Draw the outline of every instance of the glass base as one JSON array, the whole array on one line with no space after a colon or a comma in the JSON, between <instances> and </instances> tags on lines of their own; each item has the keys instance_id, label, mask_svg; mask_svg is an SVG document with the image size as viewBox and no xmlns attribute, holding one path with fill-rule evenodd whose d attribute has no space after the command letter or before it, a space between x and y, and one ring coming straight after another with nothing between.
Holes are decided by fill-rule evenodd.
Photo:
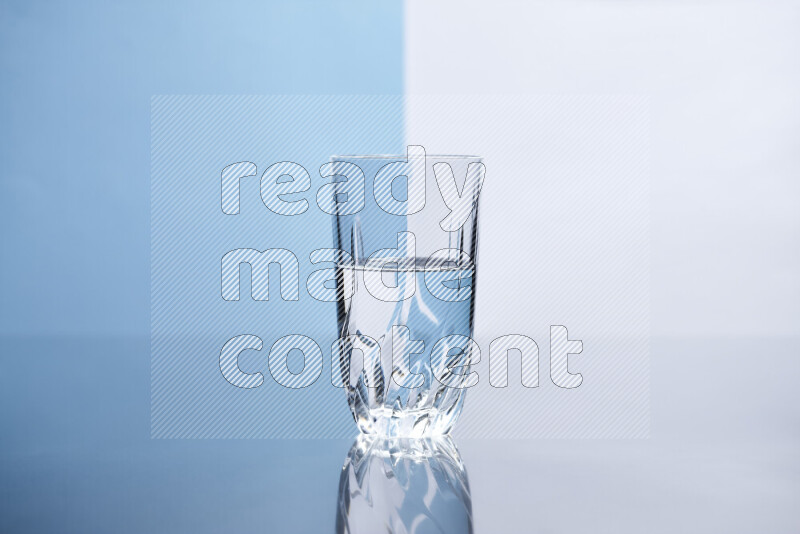
<instances>
[{"instance_id":1,"label":"glass base","mask_svg":"<svg viewBox=\"0 0 800 534\"><path fill-rule=\"evenodd\" d=\"M394 410L383 407L374 408L370 410L354 410L354 417L359 430L364 434L386 437L424 438L441 436L449 433L461 410L462 402L456 402L447 412L436 409L402 410Z\"/></svg>"}]
</instances>

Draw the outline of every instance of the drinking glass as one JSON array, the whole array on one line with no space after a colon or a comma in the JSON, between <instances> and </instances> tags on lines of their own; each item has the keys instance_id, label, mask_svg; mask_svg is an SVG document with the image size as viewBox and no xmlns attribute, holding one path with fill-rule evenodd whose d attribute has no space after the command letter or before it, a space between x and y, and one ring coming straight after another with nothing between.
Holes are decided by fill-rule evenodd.
<instances>
[{"instance_id":1,"label":"drinking glass","mask_svg":"<svg viewBox=\"0 0 800 534\"><path fill-rule=\"evenodd\" d=\"M478 200L485 170L480 157L427 155L421 147L409 147L408 156L333 156L323 175L335 176L331 192L334 244L340 251L337 272L338 367L352 414L362 433L390 436L422 437L449 433L463 406L466 390L478 381L470 366L478 350L471 338L473 333L478 237Z\"/></svg>"},{"instance_id":2,"label":"drinking glass","mask_svg":"<svg viewBox=\"0 0 800 534\"><path fill-rule=\"evenodd\" d=\"M472 504L467 473L457 448L449 436L423 439L405 438L385 438L374 436L360 435L351 447L340 476L335 532L342 534L388 532L404 533L469 534L473 532Z\"/></svg>"}]
</instances>

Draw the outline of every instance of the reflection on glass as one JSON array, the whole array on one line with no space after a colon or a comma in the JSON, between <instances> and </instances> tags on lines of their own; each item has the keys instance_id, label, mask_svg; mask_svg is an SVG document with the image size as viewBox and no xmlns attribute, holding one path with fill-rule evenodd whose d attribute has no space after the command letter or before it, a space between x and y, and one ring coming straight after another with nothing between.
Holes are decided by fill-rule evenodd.
<instances>
[{"instance_id":1,"label":"reflection on glass","mask_svg":"<svg viewBox=\"0 0 800 534\"><path fill-rule=\"evenodd\" d=\"M336 524L336 533L361 534L393 533L424 534L433 533L460 534L473 532L471 500L466 471L454 443L448 436L430 439L397 438L391 439L362 435L354 443L345 461L340 480Z\"/></svg>"},{"instance_id":2,"label":"reflection on glass","mask_svg":"<svg viewBox=\"0 0 800 534\"><path fill-rule=\"evenodd\" d=\"M353 417L362 433L398 437L426 437L448 433L461 413L470 378L470 366L479 353L471 339L473 335L478 233L478 200L485 169L479 157L426 155L423 148L411 146L407 156L333 156L328 173L349 179L332 183L336 203L332 206L334 246L343 252L336 265L338 329L342 344L338 354L339 370ZM405 178L405 200L400 200L392 190L396 178ZM365 178L372 193L364 195Z\"/></svg>"}]
</instances>

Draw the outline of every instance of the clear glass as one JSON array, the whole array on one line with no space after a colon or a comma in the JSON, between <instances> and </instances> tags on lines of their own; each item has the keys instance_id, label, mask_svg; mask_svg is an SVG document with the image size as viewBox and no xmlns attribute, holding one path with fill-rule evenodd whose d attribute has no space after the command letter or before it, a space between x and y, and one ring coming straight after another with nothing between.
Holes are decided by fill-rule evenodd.
<instances>
[{"instance_id":1,"label":"clear glass","mask_svg":"<svg viewBox=\"0 0 800 534\"><path fill-rule=\"evenodd\" d=\"M382 438L370 436L360 436L353 445L345 461L340 479L336 523L336 533L380 532L448 534L469 534L473 532L473 523L470 490L466 471L457 449L451 439L446 436L434 439Z\"/></svg>"},{"instance_id":2,"label":"clear glass","mask_svg":"<svg viewBox=\"0 0 800 534\"><path fill-rule=\"evenodd\" d=\"M470 341L473 332L477 255L478 193L477 174L482 184L483 168L480 158L472 156L405 156L333 156L333 170L351 176L338 184L335 193L339 199L356 200L358 182L348 163L356 165L364 172L363 207L354 213L353 204L335 204L334 245L347 253L337 269L337 315L341 347L339 365L350 409L362 433L410 437L433 436L449 432L463 407L474 349ZM411 174L392 181L389 203L399 200L400 211L386 212L385 177L404 172ZM424 207L420 208L419 195L424 188ZM452 197L455 186L461 199ZM463 224L453 224L453 215Z\"/></svg>"}]
</instances>

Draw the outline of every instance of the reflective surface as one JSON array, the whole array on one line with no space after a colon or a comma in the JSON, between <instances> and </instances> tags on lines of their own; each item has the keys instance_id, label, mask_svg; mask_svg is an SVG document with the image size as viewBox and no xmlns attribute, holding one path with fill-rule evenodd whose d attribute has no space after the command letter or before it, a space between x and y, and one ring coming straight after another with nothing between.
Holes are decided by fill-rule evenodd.
<instances>
[{"instance_id":1,"label":"reflective surface","mask_svg":"<svg viewBox=\"0 0 800 534\"><path fill-rule=\"evenodd\" d=\"M39 338L34 340L1 340L3 371L0 381L0 531L57 533L334 533L343 463L354 443L350 440L150 440L148 340L114 339ZM646 440L461 440L454 437L468 474L474 529L477 533L706 533L710 532L786 534L800 532L800 405L796 388L800 370L796 339L694 340L654 340L651 370L651 438ZM20 359L25 361L25 373L15 372Z\"/></svg>"},{"instance_id":2,"label":"reflective surface","mask_svg":"<svg viewBox=\"0 0 800 534\"><path fill-rule=\"evenodd\" d=\"M453 441L447 436L436 439L384 439L362 435L354 443L345 461L340 480L335 532L348 534L371 533L445 534L465 534L473 532L471 500L466 471Z\"/></svg>"}]
</instances>

